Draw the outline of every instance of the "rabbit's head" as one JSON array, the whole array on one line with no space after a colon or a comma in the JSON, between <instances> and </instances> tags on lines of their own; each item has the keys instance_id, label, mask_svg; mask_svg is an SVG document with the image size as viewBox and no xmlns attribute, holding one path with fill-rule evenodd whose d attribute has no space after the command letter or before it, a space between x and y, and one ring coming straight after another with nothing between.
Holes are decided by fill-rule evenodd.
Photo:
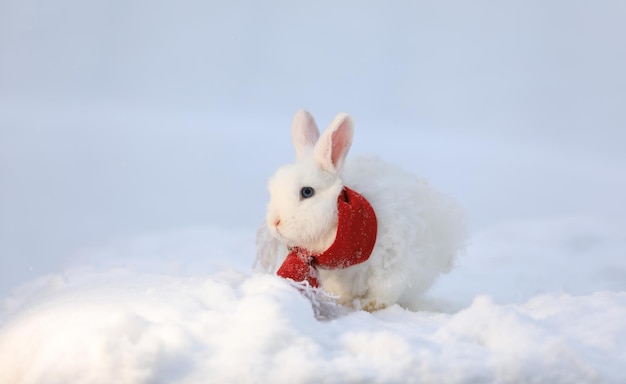
<instances>
[{"instance_id":1,"label":"rabbit's head","mask_svg":"<svg viewBox=\"0 0 626 384\"><path fill-rule=\"evenodd\" d=\"M273 235L288 246L297 246L313 252L322 252L328 248L335 239L337 228L337 199L343 186L340 173L352 142L353 130L353 120L346 114L339 114L321 136L313 118L308 112L301 110L296 113L292 125L292 138L297 157L296 162L279 168L269 181L270 200L266 218L268 227Z\"/></svg>"}]
</instances>

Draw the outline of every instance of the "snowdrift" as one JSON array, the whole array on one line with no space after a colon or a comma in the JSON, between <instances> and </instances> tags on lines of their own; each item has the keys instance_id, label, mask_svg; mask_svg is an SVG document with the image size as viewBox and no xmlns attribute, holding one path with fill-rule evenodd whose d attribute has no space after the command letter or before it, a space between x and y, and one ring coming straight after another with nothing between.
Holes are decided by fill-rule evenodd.
<instances>
[{"instance_id":1,"label":"snowdrift","mask_svg":"<svg viewBox=\"0 0 626 384\"><path fill-rule=\"evenodd\" d=\"M5 300L0 325L0 383L71 383L353 382L624 382L626 357L626 295L624 288L626 261L615 256L626 251L626 242L620 232L586 219L561 219L514 223L477 234L458 268L441 280L424 301L424 311L412 312L395 306L376 313L352 312L328 321L316 320L310 301L289 284L276 276L251 273L253 232L225 232L209 228L142 237L95 252L92 266L43 277L21 287Z\"/></svg>"}]
</instances>

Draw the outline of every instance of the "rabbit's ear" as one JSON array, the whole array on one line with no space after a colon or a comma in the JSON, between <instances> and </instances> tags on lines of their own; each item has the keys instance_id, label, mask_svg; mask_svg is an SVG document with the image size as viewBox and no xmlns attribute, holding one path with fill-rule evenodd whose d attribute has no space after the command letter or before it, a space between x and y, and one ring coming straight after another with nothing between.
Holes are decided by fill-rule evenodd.
<instances>
[{"instance_id":1,"label":"rabbit's ear","mask_svg":"<svg viewBox=\"0 0 626 384\"><path fill-rule=\"evenodd\" d=\"M353 131L353 122L350 116L345 113L339 113L320 138L315 147L315 158L319 165L325 170L332 173L339 173L343 166L344 162L352 143Z\"/></svg>"},{"instance_id":2,"label":"rabbit's ear","mask_svg":"<svg viewBox=\"0 0 626 384\"><path fill-rule=\"evenodd\" d=\"M311 152L320 135L318 128L311 114L305 110L299 110L294 116L292 124L292 139L296 152L297 158L299 159Z\"/></svg>"}]
</instances>

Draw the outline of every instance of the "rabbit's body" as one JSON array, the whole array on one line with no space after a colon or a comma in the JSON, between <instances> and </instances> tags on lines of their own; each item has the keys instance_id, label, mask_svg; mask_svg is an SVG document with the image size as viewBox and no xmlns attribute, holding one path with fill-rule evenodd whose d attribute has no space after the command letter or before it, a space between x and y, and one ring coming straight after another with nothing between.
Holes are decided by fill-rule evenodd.
<instances>
[{"instance_id":1,"label":"rabbit's body","mask_svg":"<svg viewBox=\"0 0 626 384\"><path fill-rule=\"evenodd\" d=\"M268 206L267 225L271 233L284 244L306 249L314 253L321 253L332 245L337 233L337 198L344 185L357 192L367 199L375 211L377 219L377 237L371 256L364 262L341 269L317 269L322 288L337 297L338 303L368 310L375 310L397 303L410 308L415 306L415 299L430 287L440 273L449 271L456 255L464 246L465 234L462 216L454 203L448 198L431 189L425 181L377 158L355 158L343 164L352 140L352 120L346 115L339 115L318 141L319 134L312 117L302 110L295 116L292 131L299 161L279 169L269 183L271 198ZM286 252L280 251L277 262L284 258ZM307 188L314 192L308 196Z\"/></svg>"},{"instance_id":2,"label":"rabbit's body","mask_svg":"<svg viewBox=\"0 0 626 384\"><path fill-rule=\"evenodd\" d=\"M378 158L358 157L347 161L342 178L345 185L361 193L373 207L378 219L377 241L369 260L345 269L329 270L319 270L322 287L327 291L339 296L339 302L369 309L378 309L397 302L405 307L413 307L416 298L430 287L440 273L450 271L456 255L463 246L465 235L462 216L453 201L429 187L426 181L385 162Z\"/></svg>"}]
</instances>

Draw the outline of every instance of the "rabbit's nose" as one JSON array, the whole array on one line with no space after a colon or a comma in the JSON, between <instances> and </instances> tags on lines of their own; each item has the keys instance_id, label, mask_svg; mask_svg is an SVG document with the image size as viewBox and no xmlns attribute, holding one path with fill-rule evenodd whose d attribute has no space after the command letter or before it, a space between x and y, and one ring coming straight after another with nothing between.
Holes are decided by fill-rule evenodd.
<instances>
[{"instance_id":1,"label":"rabbit's nose","mask_svg":"<svg viewBox=\"0 0 626 384\"><path fill-rule=\"evenodd\" d=\"M279 217L278 217L274 219L273 223L275 227L278 227L280 225L281 221Z\"/></svg>"}]
</instances>

